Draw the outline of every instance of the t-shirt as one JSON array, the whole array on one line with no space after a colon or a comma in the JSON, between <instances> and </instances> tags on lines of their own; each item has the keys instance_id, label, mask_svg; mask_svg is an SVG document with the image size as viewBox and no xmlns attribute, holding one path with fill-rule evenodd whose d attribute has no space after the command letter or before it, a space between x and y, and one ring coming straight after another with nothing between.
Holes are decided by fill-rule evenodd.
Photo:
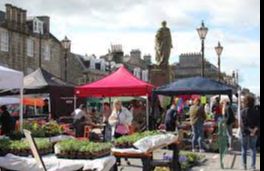
<instances>
[{"instance_id":1,"label":"t-shirt","mask_svg":"<svg viewBox=\"0 0 264 171\"><path fill-rule=\"evenodd\" d=\"M75 120L80 119L83 117L85 117L85 112L80 109L75 109L74 114L74 118Z\"/></svg>"}]
</instances>

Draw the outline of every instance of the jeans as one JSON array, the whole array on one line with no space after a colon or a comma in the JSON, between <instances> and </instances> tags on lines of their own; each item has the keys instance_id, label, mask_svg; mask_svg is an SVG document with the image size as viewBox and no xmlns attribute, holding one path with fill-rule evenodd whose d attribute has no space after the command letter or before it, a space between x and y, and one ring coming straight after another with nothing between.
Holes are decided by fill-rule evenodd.
<instances>
[{"instance_id":1,"label":"jeans","mask_svg":"<svg viewBox=\"0 0 264 171\"><path fill-rule=\"evenodd\" d=\"M228 142L230 149L232 147L233 137L232 128L233 130L233 124L229 124L231 125L227 125L227 130Z\"/></svg>"},{"instance_id":2,"label":"jeans","mask_svg":"<svg viewBox=\"0 0 264 171\"><path fill-rule=\"evenodd\" d=\"M220 114L215 114L214 119L216 123L219 122L222 118L223 120L223 116Z\"/></svg>"},{"instance_id":3,"label":"jeans","mask_svg":"<svg viewBox=\"0 0 264 171\"><path fill-rule=\"evenodd\" d=\"M203 149L203 140L204 136L203 125L203 121L199 121L199 120L193 125L192 126L192 131L193 135L192 140L192 149L195 149L195 145L197 144L197 140L198 142L199 148L200 150Z\"/></svg>"},{"instance_id":4,"label":"jeans","mask_svg":"<svg viewBox=\"0 0 264 171\"><path fill-rule=\"evenodd\" d=\"M247 151L248 145L251 150L251 168L255 168L256 162L256 150L257 136L253 136L245 135L247 136L243 136L241 140L241 145L242 159L242 163L245 168L247 165Z\"/></svg>"}]
</instances>

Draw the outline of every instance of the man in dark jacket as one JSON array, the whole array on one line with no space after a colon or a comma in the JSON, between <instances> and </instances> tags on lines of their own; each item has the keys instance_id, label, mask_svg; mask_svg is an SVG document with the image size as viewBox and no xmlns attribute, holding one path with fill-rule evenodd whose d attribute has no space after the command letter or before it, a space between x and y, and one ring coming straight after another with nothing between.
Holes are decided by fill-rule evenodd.
<instances>
[{"instance_id":1,"label":"man in dark jacket","mask_svg":"<svg viewBox=\"0 0 264 171\"><path fill-rule=\"evenodd\" d=\"M7 112L7 107L4 105L0 107L0 112L1 116L0 119L2 124L1 131L2 129L2 134L4 135L8 135L13 131L15 126L14 122L14 118L12 118L12 117L8 111Z\"/></svg>"},{"instance_id":2,"label":"man in dark jacket","mask_svg":"<svg viewBox=\"0 0 264 171\"><path fill-rule=\"evenodd\" d=\"M170 108L167 110L165 118L165 125L166 131L174 132L176 129L176 116L177 112L176 109L176 105L174 104L172 104Z\"/></svg>"},{"instance_id":3,"label":"man in dark jacket","mask_svg":"<svg viewBox=\"0 0 264 171\"><path fill-rule=\"evenodd\" d=\"M251 155L251 161L252 161L251 165L251 169L254 170L256 169L255 164L256 166L256 146L258 134L261 132L259 130L260 126L260 113L258 109L257 111L254 105L255 100L254 97L250 96L245 96L243 104L244 108L241 112L241 122L240 126L242 134L241 144L242 158L243 166L246 171L247 167L247 146L248 148L248 145L252 152Z\"/></svg>"}]
</instances>

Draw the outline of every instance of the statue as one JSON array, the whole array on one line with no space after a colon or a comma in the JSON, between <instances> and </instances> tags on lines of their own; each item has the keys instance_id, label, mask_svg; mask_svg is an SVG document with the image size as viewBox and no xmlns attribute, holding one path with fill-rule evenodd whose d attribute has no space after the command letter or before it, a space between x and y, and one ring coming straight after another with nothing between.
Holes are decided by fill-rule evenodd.
<instances>
[{"instance_id":1,"label":"statue","mask_svg":"<svg viewBox=\"0 0 264 171\"><path fill-rule=\"evenodd\" d=\"M156 61L158 66L161 67L161 66L166 67L168 66L169 57L170 55L170 51L173 46L172 47L172 42L170 30L167 26L166 28L166 21L164 21L160 24L162 24L162 27L157 31L155 39L155 43L156 57Z\"/></svg>"}]
</instances>

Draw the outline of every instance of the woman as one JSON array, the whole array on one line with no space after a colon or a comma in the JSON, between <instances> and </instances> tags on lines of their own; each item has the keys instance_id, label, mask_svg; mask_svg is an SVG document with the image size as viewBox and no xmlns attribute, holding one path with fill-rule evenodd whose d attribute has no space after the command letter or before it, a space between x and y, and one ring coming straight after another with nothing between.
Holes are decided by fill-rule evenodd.
<instances>
[{"instance_id":1,"label":"woman","mask_svg":"<svg viewBox=\"0 0 264 171\"><path fill-rule=\"evenodd\" d=\"M232 131L233 129L233 125L235 121L235 118L234 113L228 101L226 100L224 101L223 102L223 114L225 118L225 121L227 129L228 143L229 147L228 150L231 151L232 149L233 135Z\"/></svg>"},{"instance_id":2,"label":"woman","mask_svg":"<svg viewBox=\"0 0 264 171\"><path fill-rule=\"evenodd\" d=\"M200 152L204 152L203 141L203 133L204 135L203 129L203 125L204 121L206 118L204 110L204 108L201 104L200 106L200 99L196 98L194 101L194 105L191 106L190 111L190 118L192 129L193 134L192 143L192 151L195 152L195 146L198 140L199 150Z\"/></svg>"},{"instance_id":3,"label":"woman","mask_svg":"<svg viewBox=\"0 0 264 171\"><path fill-rule=\"evenodd\" d=\"M109 123L113 128L114 137L117 138L122 137L120 136L127 135L129 132L129 127L131 124L133 119L133 115L131 113L127 108L123 107L121 101L117 99L115 99L113 103L113 109L112 113L109 118Z\"/></svg>"},{"instance_id":4,"label":"woman","mask_svg":"<svg viewBox=\"0 0 264 171\"><path fill-rule=\"evenodd\" d=\"M112 113L109 118L109 123L112 127L113 135L114 133L114 138L118 138L122 136L130 134L129 133L129 127L131 124L133 119L133 115L131 113L127 108L123 107L121 101L117 99L115 99L113 103L113 109ZM120 158L117 158L117 162L119 166L120 162ZM127 159L124 160L126 160L128 165L130 165L130 161L129 163Z\"/></svg>"},{"instance_id":5,"label":"woman","mask_svg":"<svg viewBox=\"0 0 264 171\"><path fill-rule=\"evenodd\" d=\"M244 107L242 111L241 112L241 121L240 126L239 124L242 133L241 144L242 159L243 169L247 170L247 151L248 145L252 152L251 155L251 169L254 170L256 169L256 150L257 138L260 132L260 111L256 109L254 105L255 101L254 97L250 96L246 96L244 99L243 106Z\"/></svg>"}]
</instances>

